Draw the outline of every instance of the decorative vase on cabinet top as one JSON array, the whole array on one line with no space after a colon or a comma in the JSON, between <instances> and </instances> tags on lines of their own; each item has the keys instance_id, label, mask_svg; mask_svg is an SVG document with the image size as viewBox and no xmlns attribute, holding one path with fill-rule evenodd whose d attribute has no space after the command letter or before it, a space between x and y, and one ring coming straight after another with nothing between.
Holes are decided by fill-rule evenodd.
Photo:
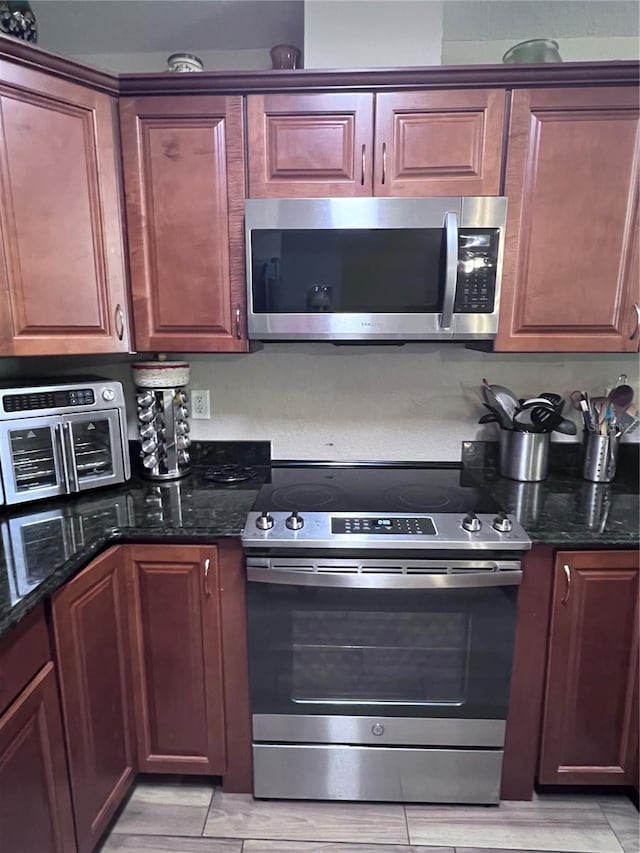
<instances>
[{"instance_id":1,"label":"decorative vase on cabinet top","mask_svg":"<svg viewBox=\"0 0 640 853\"><path fill-rule=\"evenodd\" d=\"M29 2L24 2L24 0L10 0L10 2L0 2L0 33L18 38L28 42L37 43L37 25L35 16L30 6Z\"/></svg>"},{"instance_id":2,"label":"decorative vase on cabinet top","mask_svg":"<svg viewBox=\"0 0 640 853\"><path fill-rule=\"evenodd\" d=\"M556 41L549 39L532 39L517 44L510 48L503 56L503 63L527 63L558 62L562 61L559 51L559 47Z\"/></svg>"}]
</instances>

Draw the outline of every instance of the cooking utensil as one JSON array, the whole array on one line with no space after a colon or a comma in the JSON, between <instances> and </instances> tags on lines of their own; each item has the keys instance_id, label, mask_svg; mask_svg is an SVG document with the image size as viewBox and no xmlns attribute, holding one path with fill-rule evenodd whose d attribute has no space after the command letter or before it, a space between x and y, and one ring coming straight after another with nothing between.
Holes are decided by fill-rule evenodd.
<instances>
[{"instance_id":1,"label":"cooking utensil","mask_svg":"<svg viewBox=\"0 0 640 853\"><path fill-rule=\"evenodd\" d=\"M484 377L482 383L482 394L485 401L490 407L500 413L503 425L507 428L511 428L513 423L513 418L518 406L518 401L514 394L509 389L499 385L490 385Z\"/></svg>"},{"instance_id":2,"label":"cooking utensil","mask_svg":"<svg viewBox=\"0 0 640 853\"><path fill-rule=\"evenodd\" d=\"M536 405L531 408L531 419L533 424L542 428L543 432L551 432L557 429L561 422L564 420L559 412L548 406Z\"/></svg>"},{"instance_id":3,"label":"cooking utensil","mask_svg":"<svg viewBox=\"0 0 640 853\"><path fill-rule=\"evenodd\" d=\"M632 387L626 384L621 384L611 390L608 396L608 401L617 415L624 412L631 403L634 396L634 391Z\"/></svg>"},{"instance_id":4,"label":"cooking utensil","mask_svg":"<svg viewBox=\"0 0 640 853\"><path fill-rule=\"evenodd\" d=\"M554 431L562 434L569 435L577 435L577 429L576 424L572 421L566 418L562 417L558 425L554 429Z\"/></svg>"},{"instance_id":5,"label":"cooking utensil","mask_svg":"<svg viewBox=\"0 0 640 853\"><path fill-rule=\"evenodd\" d=\"M500 425L502 424L499 414L490 412L480 417L478 422L479 424L496 423Z\"/></svg>"},{"instance_id":6,"label":"cooking utensil","mask_svg":"<svg viewBox=\"0 0 640 853\"><path fill-rule=\"evenodd\" d=\"M545 399L551 403L556 410L561 412L564 408L565 402L562 396L556 393L552 392L543 392L539 394L539 398Z\"/></svg>"}]
</instances>

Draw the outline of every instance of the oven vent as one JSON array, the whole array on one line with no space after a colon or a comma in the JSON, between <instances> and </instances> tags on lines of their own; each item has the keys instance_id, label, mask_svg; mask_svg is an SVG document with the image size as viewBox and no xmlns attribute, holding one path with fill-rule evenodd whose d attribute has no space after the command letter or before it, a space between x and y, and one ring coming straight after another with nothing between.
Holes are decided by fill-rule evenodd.
<instances>
[{"instance_id":1,"label":"oven vent","mask_svg":"<svg viewBox=\"0 0 640 853\"><path fill-rule=\"evenodd\" d=\"M499 572L520 569L520 563L511 561L475 560L422 561L409 559L405 562L389 559L325 559L319 560L312 557L300 558L253 558L248 561L248 566L295 572L342 575L363 575L388 574L409 576L424 575L453 575L476 574L480 571L485 572Z\"/></svg>"}]
</instances>

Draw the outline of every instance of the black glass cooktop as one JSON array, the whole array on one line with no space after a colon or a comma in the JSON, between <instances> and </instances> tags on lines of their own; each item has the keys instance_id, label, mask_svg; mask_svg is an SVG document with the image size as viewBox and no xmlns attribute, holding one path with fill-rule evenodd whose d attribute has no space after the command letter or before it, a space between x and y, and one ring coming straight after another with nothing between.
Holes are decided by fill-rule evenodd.
<instances>
[{"instance_id":1,"label":"black glass cooktop","mask_svg":"<svg viewBox=\"0 0 640 853\"><path fill-rule=\"evenodd\" d=\"M255 511L278 510L317 512L383 512L404 513L467 512L486 513L497 512L501 508L490 494L476 484L458 467L407 467L382 466L350 467L297 466L293 467L271 467L271 483L262 486L253 508Z\"/></svg>"}]
</instances>

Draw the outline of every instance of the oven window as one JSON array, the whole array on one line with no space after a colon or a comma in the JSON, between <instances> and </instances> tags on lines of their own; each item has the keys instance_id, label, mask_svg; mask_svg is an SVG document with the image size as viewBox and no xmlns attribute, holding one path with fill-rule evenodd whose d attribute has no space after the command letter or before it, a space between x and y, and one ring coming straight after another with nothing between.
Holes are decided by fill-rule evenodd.
<instances>
[{"instance_id":1,"label":"oven window","mask_svg":"<svg viewBox=\"0 0 640 853\"><path fill-rule=\"evenodd\" d=\"M368 704L461 705L465 702L469 648L469 615L462 613L380 613L364 611L296 611L292 612L292 699L293 703Z\"/></svg>"},{"instance_id":2,"label":"oven window","mask_svg":"<svg viewBox=\"0 0 640 853\"><path fill-rule=\"evenodd\" d=\"M418 229L262 230L252 231L252 263L253 312L258 314L319 313L439 313L442 309L446 259L445 231L441 228Z\"/></svg>"},{"instance_id":3,"label":"oven window","mask_svg":"<svg viewBox=\"0 0 640 853\"><path fill-rule=\"evenodd\" d=\"M55 466L53 440L51 428L47 425L46 427L35 427L24 429L10 429L9 434L11 461L14 471L16 492L21 493L44 487L57 486L58 478Z\"/></svg>"},{"instance_id":4,"label":"oven window","mask_svg":"<svg viewBox=\"0 0 640 853\"><path fill-rule=\"evenodd\" d=\"M454 717L476 719L505 719L508 702L518 587L506 587L414 590L327 588L248 582L249 663L252 713L270 714L323 714Z\"/></svg>"}]
</instances>

